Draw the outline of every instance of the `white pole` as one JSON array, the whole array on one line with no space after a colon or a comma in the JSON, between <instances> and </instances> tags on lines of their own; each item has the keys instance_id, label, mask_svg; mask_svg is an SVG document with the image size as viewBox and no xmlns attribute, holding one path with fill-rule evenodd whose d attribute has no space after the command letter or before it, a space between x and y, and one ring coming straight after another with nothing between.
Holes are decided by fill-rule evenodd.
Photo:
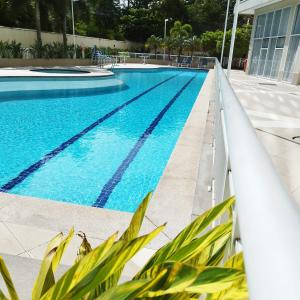
<instances>
[{"instance_id":1,"label":"white pole","mask_svg":"<svg viewBox=\"0 0 300 300\"><path fill-rule=\"evenodd\" d=\"M227 26L228 20L229 10L230 4L230 0L228 0L227 5L226 15L224 29L223 40L222 44L222 48L220 62L221 66L222 66L224 51L226 38Z\"/></svg>"},{"instance_id":2,"label":"white pole","mask_svg":"<svg viewBox=\"0 0 300 300\"><path fill-rule=\"evenodd\" d=\"M164 41L166 39L167 31L167 25L168 19L165 19L164 34ZM164 59L165 61L166 50L164 46Z\"/></svg>"},{"instance_id":3,"label":"white pole","mask_svg":"<svg viewBox=\"0 0 300 300\"><path fill-rule=\"evenodd\" d=\"M239 9L240 0L236 0L236 3L234 11L234 20L233 24L231 40L229 56L228 62L227 75L228 79L230 76L230 75L232 63L233 54L235 41L236 32L238 17L239 13L238 9Z\"/></svg>"},{"instance_id":4,"label":"white pole","mask_svg":"<svg viewBox=\"0 0 300 300\"><path fill-rule=\"evenodd\" d=\"M76 44L75 29L74 14L73 4L73 0L71 0L71 7L72 19L73 35L73 46L74 48L73 59L76 59Z\"/></svg>"}]
</instances>

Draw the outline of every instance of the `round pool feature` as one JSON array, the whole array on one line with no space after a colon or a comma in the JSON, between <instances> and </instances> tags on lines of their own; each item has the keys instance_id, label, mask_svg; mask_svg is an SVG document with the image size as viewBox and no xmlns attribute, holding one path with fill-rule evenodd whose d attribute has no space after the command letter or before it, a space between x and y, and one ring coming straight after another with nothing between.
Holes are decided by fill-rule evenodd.
<instances>
[{"instance_id":1,"label":"round pool feature","mask_svg":"<svg viewBox=\"0 0 300 300\"><path fill-rule=\"evenodd\" d=\"M29 71L35 72L55 74L87 74L92 72L90 72L85 70L73 69L64 69L46 68L43 68L39 69L32 69Z\"/></svg>"}]
</instances>

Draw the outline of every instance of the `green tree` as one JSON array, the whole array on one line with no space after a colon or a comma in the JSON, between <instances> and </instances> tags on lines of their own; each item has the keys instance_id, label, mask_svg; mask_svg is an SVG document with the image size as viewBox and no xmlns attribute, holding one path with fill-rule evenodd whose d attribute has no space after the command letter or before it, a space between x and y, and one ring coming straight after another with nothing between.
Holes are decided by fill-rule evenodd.
<instances>
[{"instance_id":1,"label":"green tree","mask_svg":"<svg viewBox=\"0 0 300 300\"><path fill-rule=\"evenodd\" d=\"M174 20L179 20L183 22L187 22L188 20L188 8L184 1L182 0L162 0L161 3L157 9L161 12L163 19L168 18L168 19L172 18Z\"/></svg>"},{"instance_id":2,"label":"green tree","mask_svg":"<svg viewBox=\"0 0 300 300\"><path fill-rule=\"evenodd\" d=\"M188 50L190 53L191 57L193 57L195 51L199 50L200 48L200 39L195 35L185 41L185 43L184 48Z\"/></svg>"},{"instance_id":3,"label":"green tree","mask_svg":"<svg viewBox=\"0 0 300 300\"><path fill-rule=\"evenodd\" d=\"M55 19L56 22L58 27L57 30L60 30L58 31L62 32L63 38L63 42L65 54L66 57L67 45L67 13L69 9L70 2L67 0L53 0L52 2L52 6L54 11Z\"/></svg>"},{"instance_id":4,"label":"green tree","mask_svg":"<svg viewBox=\"0 0 300 300\"><path fill-rule=\"evenodd\" d=\"M40 0L35 0L35 18L36 24L37 40L36 39L37 43L38 53L38 57L42 56L41 55L42 42L41 33L41 28L40 11Z\"/></svg>"},{"instance_id":5,"label":"green tree","mask_svg":"<svg viewBox=\"0 0 300 300\"><path fill-rule=\"evenodd\" d=\"M171 37L169 36L164 39L163 40L162 45L163 47L166 51L168 55L168 59L170 60L171 59L171 55L172 51L176 48L176 43L174 39Z\"/></svg>"},{"instance_id":6,"label":"green tree","mask_svg":"<svg viewBox=\"0 0 300 300\"><path fill-rule=\"evenodd\" d=\"M191 36L192 32L192 26L189 24L182 24L180 21L176 21L170 31L170 36L174 39L176 46L176 47L178 50L178 57L179 59L182 54L182 53L185 43L186 40Z\"/></svg>"},{"instance_id":7,"label":"green tree","mask_svg":"<svg viewBox=\"0 0 300 300\"><path fill-rule=\"evenodd\" d=\"M151 35L147 40L145 46L145 47L151 49L149 50L153 49L156 57L157 54L157 51L162 44L162 40L161 38L154 35Z\"/></svg>"},{"instance_id":8,"label":"green tree","mask_svg":"<svg viewBox=\"0 0 300 300\"><path fill-rule=\"evenodd\" d=\"M223 32L219 30L215 31L205 32L201 37L201 49L209 55L212 56L220 56L222 47ZM239 58L243 58L247 56L248 52L251 33L251 25L245 25L237 28L234 52L234 57ZM229 52L231 37L231 30L226 31L226 39L224 55L228 56Z\"/></svg>"},{"instance_id":9,"label":"green tree","mask_svg":"<svg viewBox=\"0 0 300 300\"><path fill-rule=\"evenodd\" d=\"M225 14L226 12L227 0L195 0L194 3L188 6L188 12L190 21L196 34L200 35L204 32L209 31L214 31L220 29L224 26ZM232 12L234 1L232 1L231 9L229 19L230 17L229 23L232 19Z\"/></svg>"},{"instance_id":10,"label":"green tree","mask_svg":"<svg viewBox=\"0 0 300 300\"><path fill-rule=\"evenodd\" d=\"M160 23L158 20L160 18L157 10L141 8L137 9L131 8L127 13L121 17L121 28L124 34L125 38L129 40L133 40L139 42L145 42L147 38L153 34L158 36L162 32L163 28L163 20L160 19Z\"/></svg>"}]
</instances>

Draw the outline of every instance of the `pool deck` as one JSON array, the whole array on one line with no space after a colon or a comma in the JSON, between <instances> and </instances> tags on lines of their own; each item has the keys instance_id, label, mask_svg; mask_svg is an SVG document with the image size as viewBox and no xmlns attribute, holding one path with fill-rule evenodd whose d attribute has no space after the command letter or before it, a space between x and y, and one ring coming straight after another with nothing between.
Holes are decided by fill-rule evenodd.
<instances>
[{"instance_id":1,"label":"pool deck","mask_svg":"<svg viewBox=\"0 0 300 300\"><path fill-rule=\"evenodd\" d=\"M86 233L90 242L94 246L100 243L110 235L118 231L120 235L127 227L132 217L131 213L121 212L104 209L75 205L59 202L3 193L0 193L0 252L8 262L8 267L12 270L21 294L29 297L31 282L35 278L21 276L22 272L18 266L27 266L31 264L33 269L37 269L38 264L50 239L60 232L67 233L70 227L74 225L76 231L82 231ZM201 90L172 154L151 201L141 230L141 235L153 230L158 226L167 222L167 229L162 233L132 259L125 269L123 279L129 278L138 271L154 252L173 238L191 221L195 213L194 206L197 187L202 148L205 141L205 134L207 123L207 117L213 89L213 72L209 72L206 80ZM70 265L74 260L81 240L76 236L73 240L62 260L62 265ZM130 68L153 67L162 67L149 65L131 64ZM118 67L129 67L129 63Z\"/></svg>"},{"instance_id":2,"label":"pool deck","mask_svg":"<svg viewBox=\"0 0 300 300\"><path fill-rule=\"evenodd\" d=\"M234 90L241 102L253 125L256 130L257 135L269 154L282 180L293 199L300 205L300 86L291 85L283 82L278 82L249 76L241 71L232 71L230 80Z\"/></svg>"},{"instance_id":3,"label":"pool deck","mask_svg":"<svg viewBox=\"0 0 300 300\"><path fill-rule=\"evenodd\" d=\"M109 70L105 69L101 69L95 66L88 66L84 67L80 66L74 67L44 67L46 68L38 67L33 67L11 68L0 68L0 78L11 77L26 77L45 78L45 77L49 78L62 77L74 78L82 77L86 78L93 77L103 77L112 76L114 73ZM44 69L64 70L69 69L67 70L81 71L86 71L87 73L81 72L83 73L74 74L76 73L70 74L66 73L62 74L56 73L37 72L37 70L41 71Z\"/></svg>"}]
</instances>

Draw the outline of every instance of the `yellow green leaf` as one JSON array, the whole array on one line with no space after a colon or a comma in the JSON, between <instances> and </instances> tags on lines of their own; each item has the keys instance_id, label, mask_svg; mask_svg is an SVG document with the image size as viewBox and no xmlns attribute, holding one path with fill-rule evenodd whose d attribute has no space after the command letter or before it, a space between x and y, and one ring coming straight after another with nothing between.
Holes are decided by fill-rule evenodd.
<instances>
[{"instance_id":1,"label":"yellow green leaf","mask_svg":"<svg viewBox=\"0 0 300 300\"><path fill-rule=\"evenodd\" d=\"M119 240L128 241L129 241L137 237L139 233L145 214L148 204L152 196L152 193L149 193L144 199L134 214L129 225L127 229L120 238ZM120 268L118 272L116 272L108 279L102 284L97 287L94 292L90 295L89 299L93 299L107 290L112 288L116 286L121 276L123 269L124 268ZM117 256L118 254L119 253L114 254Z\"/></svg>"},{"instance_id":2,"label":"yellow green leaf","mask_svg":"<svg viewBox=\"0 0 300 300\"><path fill-rule=\"evenodd\" d=\"M2 257L0 255L0 272L6 286L11 299L12 300L18 300L19 298L15 289L12 279L4 261ZM1 290L0 295L2 299L7 299Z\"/></svg>"},{"instance_id":3,"label":"yellow green leaf","mask_svg":"<svg viewBox=\"0 0 300 300\"><path fill-rule=\"evenodd\" d=\"M128 241L133 239L137 237L139 233L145 214L149 202L152 196L152 193L148 193L148 194L144 199L134 214L131 221L130 225L120 238L120 240L123 240Z\"/></svg>"},{"instance_id":4,"label":"yellow green leaf","mask_svg":"<svg viewBox=\"0 0 300 300\"><path fill-rule=\"evenodd\" d=\"M247 299L248 297L248 291L246 277L245 275L244 277L233 284L230 288L218 293L214 293L208 296L206 300L240 300ZM224 266L228 268L234 268L241 271L244 271L244 266L243 253L241 252L236 254L231 257L225 262Z\"/></svg>"},{"instance_id":5,"label":"yellow green leaf","mask_svg":"<svg viewBox=\"0 0 300 300\"><path fill-rule=\"evenodd\" d=\"M146 270L152 267L153 265L162 263L166 261L179 249L187 245L200 234L220 216L230 208L232 207L235 198L232 197L207 211L198 217L180 233L177 236L173 241L164 246L156 252L144 267L136 276L135 278L139 278L142 273Z\"/></svg>"},{"instance_id":6,"label":"yellow green leaf","mask_svg":"<svg viewBox=\"0 0 300 300\"><path fill-rule=\"evenodd\" d=\"M149 234L135 239L131 241L127 242L121 240L113 245L107 255L100 260L93 258L97 252L97 248L92 251L84 257L67 272L44 296L43 299L70 299L74 300L79 299L95 289L99 284L103 283L122 267L142 248L147 244L158 234L164 229L163 225ZM86 264L90 264L88 268L86 268Z\"/></svg>"},{"instance_id":7,"label":"yellow green leaf","mask_svg":"<svg viewBox=\"0 0 300 300\"><path fill-rule=\"evenodd\" d=\"M55 272L61 260L63 254L67 246L71 240L74 234L74 229L72 228L67 236L64 240L62 232L52 239L48 245L41 266L40 271L34 285L32 293L32 299L37 300L41 298L45 292L55 284L54 272Z\"/></svg>"},{"instance_id":8,"label":"yellow green leaf","mask_svg":"<svg viewBox=\"0 0 300 300\"><path fill-rule=\"evenodd\" d=\"M94 249L71 267L56 283L51 289L49 289L47 293L45 293L42 299L61 299L60 295L64 295L92 270L92 269L100 264L103 259L107 257L108 253L113 253L112 248L117 237L117 232L107 240L105 242Z\"/></svg>"}]
</instances>

